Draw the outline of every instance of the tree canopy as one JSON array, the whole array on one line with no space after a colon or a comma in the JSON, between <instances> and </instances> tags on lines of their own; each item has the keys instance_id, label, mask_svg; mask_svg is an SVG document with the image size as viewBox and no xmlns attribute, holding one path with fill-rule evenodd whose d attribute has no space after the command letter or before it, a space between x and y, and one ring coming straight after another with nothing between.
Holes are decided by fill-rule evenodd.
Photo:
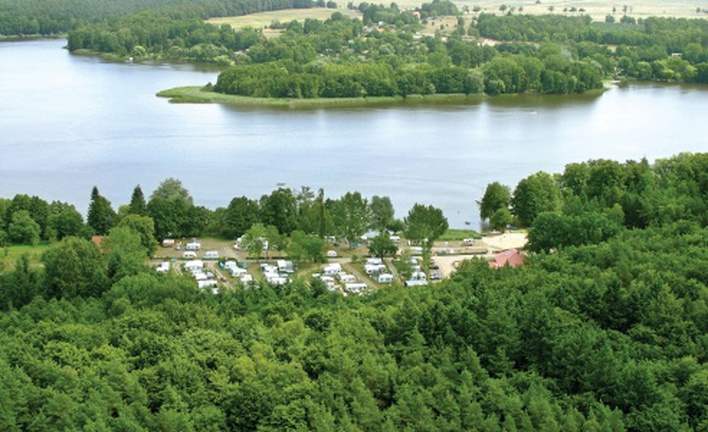
<instances>
[{"instance_id":1,"label":"tree canopy","mask_svg":"<svg viewBox=\"0 0 708 432\"><path fill-rule=\"evenodd\" d=\"M562 194L558 210L538 213L530 232L531 243L524 268L491 269L485 260L463 261L451 277L435 285L406 288L394 285L360 297L328 291L322 282L297 278L278 288L264 283L215 293L198 289L192 279L176 274L159 275L139 264L145 255L140 234L126 225L113 228L101 250L89 240L67 237L49 247L38 268L22 256L13 268L0 270L0 429L263 430L563 430L701 430L708 419L705 336L708 331L708 240L706 154L682 154L650 164L630 161L614 165L602 160L569 165L564 173L551 177ZM441 222L437 208L416 204L405 219L410 229L420 219ZM293 231L296 247L322 246L314 235ZM258 238L279 235L276 229L263 226ZM417 237L434 238L434 229Z\"/></svg>"}]
</instances>

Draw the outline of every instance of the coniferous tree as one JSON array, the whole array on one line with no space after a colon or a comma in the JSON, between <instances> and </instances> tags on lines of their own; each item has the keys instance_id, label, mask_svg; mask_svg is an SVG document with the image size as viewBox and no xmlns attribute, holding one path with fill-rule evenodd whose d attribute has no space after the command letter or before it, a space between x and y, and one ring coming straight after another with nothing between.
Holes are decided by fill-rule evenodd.
<instances>
[{"instance_id":1,"label":"coniferous tree","mask_svg":"<svg viewBox=\"0 0 708 432\"><path fill-rule=\"evenodd\" d=\"M107 235L111 228L115 225L116 217L116 212L112 209L111 204L105 197L101 196L96 186L94 186L91 195L91 201L88 212L87 219L88 224L96 235Z\"/></svg>"},{"instance_id":2,"label":"coniferous tree","mask_svg":"<svg viewBox=\"0 0 708 432\"><path fill-rule=\"evenodd\" d=\"M142 216L147 216L147 204L142 190L139 184L134 189L132 194L131 199L129 206L129 214L136 214Z\"/></svg>"}]
</instances>

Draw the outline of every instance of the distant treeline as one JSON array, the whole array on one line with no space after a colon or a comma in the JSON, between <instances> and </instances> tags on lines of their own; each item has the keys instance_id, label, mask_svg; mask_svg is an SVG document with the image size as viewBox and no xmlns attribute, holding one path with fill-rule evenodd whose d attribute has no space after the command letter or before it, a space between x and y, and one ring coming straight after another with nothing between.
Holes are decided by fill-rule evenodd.
<instances>
[{"instance_id":1,"label":"distant treeline","mask_svg":"<svg viewBox=\"0 0 708 432\"><path fill-rule=\"evenodd\" d=\"M337 11L325 22L309 19L303 22L273 23L273 27L285 31L279 38L266 39L259 29L234 30L227 25L216 26L204 22L208 18L290 8L305 8L322 3L309 0L282 0L263 2L239 0L134 4L119 2L106 10L82 6L81 2L71 3L64 16L55 12L31 14L22 10L38 10L40 3L4 4L0 2L0 34L14 34L38 31L43 34L69 30L68 46L71 51L88 50L122 58L207 62L225 66L238 66L291 60L295 63L272 63L270 69L287 69L286 82L273 86L260 67L247 67L231 75L248 76L251 84L239 90L233 83L222 82L218 87L220 91L269 97L350 97L354 95L397 95L441 93L475 93L481 90L489 94L531 92L562 94L598 88L603 78L627 78L708 84L708 20L701 19L648 18L637 21L625 19L620 23L593 23L587 15L582 17L479 14L468 19L460 14L456 26L432 36L420 36L425 20L444 14L460 13L449 1L433 1L413 10L402 10L394 3L388 6L365 3L358 4L363 20L347 18ZM492 46L481 46L480 36L503 42ZM43 24L40 20L60 20L61 26ZM384 71L385 79L370 78ZM462 72L454 67L471 69ZM17 28L32 27L26 31Z\"/></svg>"},{"instance_id":2,"label":"distant treeline","mask_svg":"<svg viewBox=\"0 0 708 432\"><path fill-rule=\"evenodd\" d=\"M579 56L600 63L607 73L619 76L625 76L642 80L653 80L708 83L708 19L684 19L652 17L640 20L638 24L593 23L589 17L570 17L550 15L540 16L517 15L507 16L497 16L490 14L480 14L475 30L481 36L518 45L520 41L537 43L552 42L565 45ZM609 46L617 47L611 50Z\"/></svg>"},{"instance_id":3,"label":"distant treeline","mask_svg":"<svg viewBox=\"0 0 708 432\"><path fill-rule=\"evenodd\" d=\"M151 19L165 24L160 18L167 18L171 20L204 20L211 17L232 16L274 10L294 8L310 8L316 3L310 0L273 0L265 2L256 0L150 0L146 1L126 0L109 1L105 0L22 0L0 0L0 36L27 35L54 35L66 32L80 26L95 23L94 31L109 31L117 26L128 32L144 27L146 29L151 27ZM130 16L126 22L121 19Z\"/></svg>"}]
</instances>

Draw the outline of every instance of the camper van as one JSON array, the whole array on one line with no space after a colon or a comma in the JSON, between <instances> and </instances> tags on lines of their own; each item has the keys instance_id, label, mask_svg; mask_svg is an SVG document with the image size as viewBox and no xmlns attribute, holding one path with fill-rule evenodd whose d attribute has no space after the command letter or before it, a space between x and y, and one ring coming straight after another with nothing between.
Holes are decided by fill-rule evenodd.
<instances>
[{"instance_id":1,"label":"camper van","mask_svg":"<svg viewBox=\"0 0 708 432\"><path fill-rule=\"evenodd\" d=\"M196 253L191 251L187 251L183 253L182 257L186 259L191 259L196 258Z\"/></svg>"},{"instance_id":2,"label":"camper van","mask_svg":"<svg viewBox=\"0 0 708 432\"><path fill-rule=\"evenodd\" d=\"M202 245L198 242L190 242L185 245L185 250L190 251L196 251L200 250L201 246Z\"/></svg>"},{"instance_id":3,"label":"camper van","mask_svg":"<svg viewBox=\"0 0 708 432\"><path fill-rule=\"evenodd\" d=\"M219 254L218 251L207 251L206 253L205 251L203 258L206 259L217 259L219 258Z\"/></svg>"},{"instance_id":4,"label":"camper van","mask_svg":"<svg viewBox=\"0 0 708 432\"><path fill-rule=\"evenodd\" d=\"M185 271L195 272L198 271L202 270L204 267L203 261L199 260L193 260L195 261L190 261L185 263L184 266Z\"/></svg>"},{"instance_id":5,"label":"camper van","mask_svg":"<svg viewBox=\"0 0 708 432\"><path fill-rule=\"evenodd\" d=\"M378 283L383 284L387 284L392 283L393 279L393 275L388 273L381 273L383 274L379 274L377 278L376 278Z\"/></svg>"}]
</instances>

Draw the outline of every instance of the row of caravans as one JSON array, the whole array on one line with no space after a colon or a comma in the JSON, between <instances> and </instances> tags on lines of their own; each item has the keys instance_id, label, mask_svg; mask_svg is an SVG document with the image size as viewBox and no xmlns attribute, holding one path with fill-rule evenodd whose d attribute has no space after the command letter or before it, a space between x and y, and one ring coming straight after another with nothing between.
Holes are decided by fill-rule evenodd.
<instances>
[{"instance_id":1,"label":"row of caravans","mask_svg":"<svg viewBox=\"0 0 708 432\"><path fill-rule=\"evenodd\" d=\"M184 263L184 270L190 273L197 283L200 289L212 288L212 292L216 293L218 283L213 273L205 269L204 262L201 260L193 260Z\"/></svg>"},{"instance_id":2,"label":"row of caravans","mask_svg":"<svg viewBox=\"0 0 708 432\"><path fill-rule=\"evenodd\" d=\"M206 251L201 258L209 260L214 260L219 259L219 255L218 251ZM197 256L196 252L192 251L185 251L182 255L183 258L188 259L193 259L197 257Z\"/></svg>"}]
</instances>

